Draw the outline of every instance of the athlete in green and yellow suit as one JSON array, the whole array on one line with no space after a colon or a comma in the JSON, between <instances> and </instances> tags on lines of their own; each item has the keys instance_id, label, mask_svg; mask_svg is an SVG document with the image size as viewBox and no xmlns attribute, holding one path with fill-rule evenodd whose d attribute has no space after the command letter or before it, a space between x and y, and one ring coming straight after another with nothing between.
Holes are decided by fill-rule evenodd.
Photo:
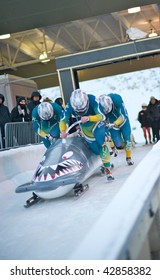
<instances>
[{"instance_id":1,"label":"athlete in green and yellow suit","mask_svg":"<svg viewBox=\"0 0 160 280\"><path fill-rule=\"evenodd\" d=\"M80 126L84 137L89 146L93 152L101 157L103 165L105 168L108 180L113 180L114 178L111 173L110 168L110 154L107 146L105 140L105 126L103 122L105 119L105 115L99 111L99 104L94 96L86 93L79 89L73 91L71 95L70 100L67 105L63 113L63 116L59 124L60 125L61 137L63 138L67 137L66 128L67 130L67 125L71 116L75 116L77 120L81 120Z\"/></svg>"},{"instance_id":2,"label":"athlete in green and yellow suit","mask_svg":"<svg viewBox=\"0 0 160 280\"><path fill-rule=\"evenodd\" d=\"M62 111L62 109L58 104L50 102L42 102L42 103L35 107L32 112L32 122L34 131L42 137L42 140L46 148L49 148L54 137L55 138L59 138L60 136L59 123L61 117Z\"/></svg>"}]
</instances>

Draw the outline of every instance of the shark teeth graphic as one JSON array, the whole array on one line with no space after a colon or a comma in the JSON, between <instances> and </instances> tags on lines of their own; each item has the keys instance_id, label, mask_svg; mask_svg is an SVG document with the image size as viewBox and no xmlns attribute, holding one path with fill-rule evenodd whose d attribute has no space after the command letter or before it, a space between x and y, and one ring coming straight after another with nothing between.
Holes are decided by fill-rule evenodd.
<instances>
[{"instance_id":1,"label":"shark teeth graphic","mask_svg":"<svg viewBox=\"0 0 160 280\"><path fill-rule=\"evenodd\" d=\"M83 168L83 164L80 161L72 159L61 162L55 165L45 166L43 166L40 164L35 173L34 176L33 180L36 182L43 182L50 181L62 176L78 171Z\"/></svg>"}]
</instances>

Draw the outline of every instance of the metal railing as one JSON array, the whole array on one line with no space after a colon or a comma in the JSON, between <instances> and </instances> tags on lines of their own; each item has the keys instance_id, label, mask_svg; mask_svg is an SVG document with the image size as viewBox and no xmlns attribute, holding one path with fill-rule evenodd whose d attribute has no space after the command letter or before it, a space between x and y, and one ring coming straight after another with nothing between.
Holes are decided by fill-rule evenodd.
<instances>
[{"instance_id":1,"label":"metal railing","mask_svg":"<svg viewBox=\"0 0 160 280\"><path fill-rule=\"evenodd\" d=\"M32 122L12 122L10 123L6 123L5 126L5 148L9 148L14 147L21 146L29 144L41 143L41 137L34 132Z\"/></svg>"}]
</instances>

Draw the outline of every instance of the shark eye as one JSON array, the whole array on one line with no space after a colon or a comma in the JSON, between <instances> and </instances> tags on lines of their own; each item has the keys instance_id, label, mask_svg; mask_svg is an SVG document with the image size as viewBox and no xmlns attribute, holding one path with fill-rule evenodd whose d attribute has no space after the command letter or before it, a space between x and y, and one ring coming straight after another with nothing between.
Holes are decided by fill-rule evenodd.
<instances>
[{"instance_id":1,"label":"shark eye","mask_svg":"<svg viewBox=\"0 0 160 280\"><path fill-rule=\"evenodd\" d=\"M70 158L73 154L73 152L71 151L67 152L62 156L62 159L66 159Z\"/></svg>"}]
</instances>

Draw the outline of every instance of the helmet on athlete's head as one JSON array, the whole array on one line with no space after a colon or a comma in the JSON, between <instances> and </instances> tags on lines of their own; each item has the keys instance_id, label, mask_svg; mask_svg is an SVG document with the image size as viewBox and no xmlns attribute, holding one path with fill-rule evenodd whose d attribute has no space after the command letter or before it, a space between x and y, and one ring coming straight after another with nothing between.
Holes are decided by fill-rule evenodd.
<instances>
[{"instance_id":1,"label":"helmet on athlete's head","mask_svg":"<svg viewBox=\"0 0 160 280\"><path fill-rule=\"evenodd\" d=\"M101 95L99 98L99 102L101 105L105 114L107 114L111 112L113 108L113 102L111 98L105 94Z\"/></svg>"},{"instance_id":2,"label":"helmet on athlete's head","mask_svg":"<svg viewBox=\"0 0 160 280\"><path fill-rule=\"evenodd\" d=\"M73 109L76 113L80 115L84 115L87 111L89 107L89 99L87 94L80 89L78 89L76 90L71 93L70 102Z\"/></svg>"},{"instance_id":3,"label":"helmet on athlete's head","mask_svg":"<svg viewBox=\"0 0 160 280\"><path fill-rule=\"evenodd\" d=\"M47 121L47 120L51 119L54 114L54 111L52 105L48 102L42 102L42 103L38 105L38 111L39 117L43 120Z\"/></svg>"}]
</instances>

